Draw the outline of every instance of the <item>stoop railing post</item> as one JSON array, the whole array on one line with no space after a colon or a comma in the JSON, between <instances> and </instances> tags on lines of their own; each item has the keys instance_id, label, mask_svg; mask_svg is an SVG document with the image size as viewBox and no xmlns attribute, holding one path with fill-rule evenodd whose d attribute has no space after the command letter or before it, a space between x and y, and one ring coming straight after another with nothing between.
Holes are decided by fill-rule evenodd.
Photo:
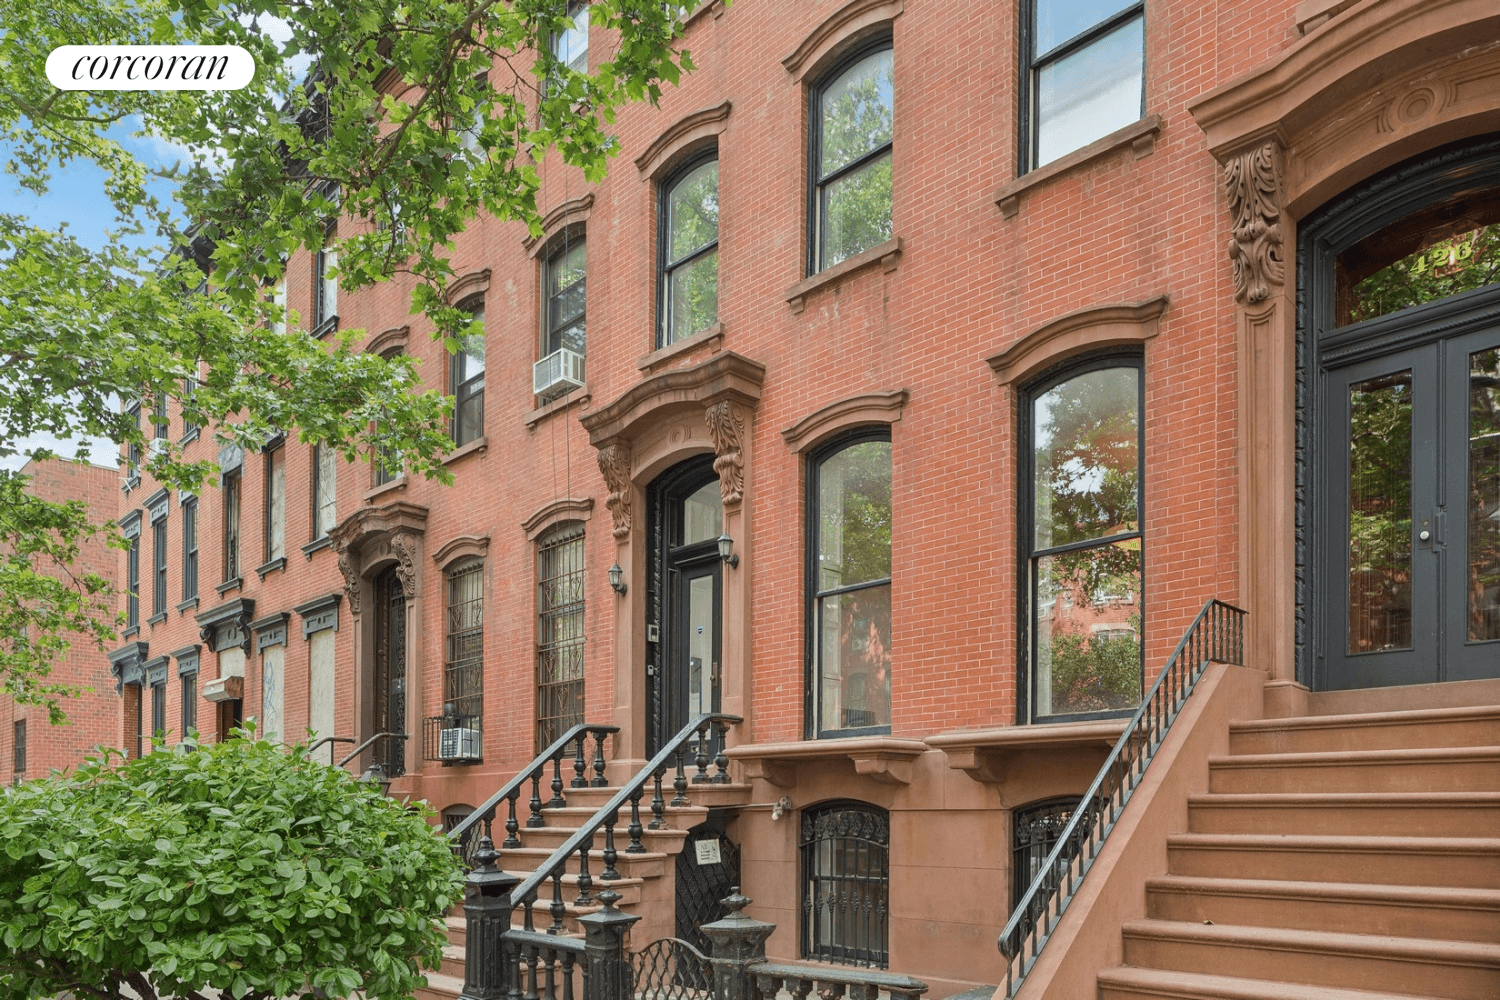
<instances>
[{"instance_id":1,"label":"stoop railing post","mask_svg":"<svg viewBox=\"0 0 1500 1000\"><path fill-rule=\"evenodd\" d=\"M502 935L510 929L513 906L509 894L521 879L495 867L498 855L486 830L475 856L477 866L466 879L464 908L466 920L465 981L460 1000L504 1000L508 993L508 972Z\"/></svg>"},{"instance_id":2,"label":"stoop railing post","mask_svg":"<svg viewBox=\"0 0 1500 1000\"><path fill-rule=\"evenodd\" d=\"M753 1000L748 969L751 965L765 961L765 941L776 928L775 924L748 917L740 912L753 901L742 895L737 885L722 902L732 913L720 920L701 925L700 929L712 942L711 962L714 975L714 1000Z\"/></svg>"},{"instance_id":3,"label":"stoop railing post","mask_svg":"<svg viewBox=\"0 0 1500 1000\"><path fill-rule=\"evenodd\" d=\"M625 936L631 926L641 918L637 915L623 913L613 907L622 896L612 889L605 889L593 897L603 905L603 909L577 918L585 932L585 961L584 1000L631 1000L633 993L633 977L629 959L624 946Z\"/></svg>"}]
</instances>

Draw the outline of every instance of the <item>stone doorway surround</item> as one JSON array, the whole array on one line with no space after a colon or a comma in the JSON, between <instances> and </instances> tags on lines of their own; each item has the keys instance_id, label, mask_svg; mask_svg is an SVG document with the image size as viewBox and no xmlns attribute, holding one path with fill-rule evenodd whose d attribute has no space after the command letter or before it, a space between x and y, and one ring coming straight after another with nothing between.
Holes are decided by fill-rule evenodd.
<instances>
[{"instance_id":1,"label":"stone doorway surround","mask_svg":"<svg viewBox=\"0 0 1500 1000\"><path fill-rule=\"evenodd\" d=\"M1246 662L1269 669L1265 709L1270 716L1306 715L1308 689L1297 681L1296 650L1307 600L1297 562L1298 496L1296 274L1297 222L1334 195L1409 157L1454 141L1500 130L1500 7L1490 0L1305 0L1296 13L1303 37L1255 71L1205 93L1187 106L1223 169L1223 210L1231 228L1227 245L1235 305L1240 441L1240 594L1250 614Z\"/></svg>"},{"instance_id":2,"label":"stone doorway surround","mask_svg":"<svg viewBox=\"0 0 1500 1000\"><path fill-rule=\"evenodd\" d=\"M721 636L723 669L721 711L746 719L739 732L730 731L729 745L749 740L751 703L750 570L753 560L751 517L752 423L766 373L763 364L727 349L698 362L645 377L614 400L583 415L580 422L590 435L608 491L604 504L611 514L616 560L624 572L626 592L615 597L614 700L620 766L633 770L645 761L646 637L643 629L647 566L652 540L646 537L645 489L662 471L694 455L713 454L723 502L723 529L733 540L740 562L736 569L724 568Z\"/></svg>"}]
</instances>

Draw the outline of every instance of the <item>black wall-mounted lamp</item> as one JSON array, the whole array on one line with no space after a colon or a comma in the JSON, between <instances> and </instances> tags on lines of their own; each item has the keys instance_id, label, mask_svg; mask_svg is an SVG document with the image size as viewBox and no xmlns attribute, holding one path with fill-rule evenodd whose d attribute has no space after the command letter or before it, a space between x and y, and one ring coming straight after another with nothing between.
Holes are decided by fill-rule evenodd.
<instances>
[{"instance_id":1,"label":"black wall-mounted lamp","mask_svg":"<svg viewBox=\"0 0 1500 1000\"><path fill-rule=\"evenodd\" d=\"M737 568L739 561L739 556L733 552L733 540L726 530L717 540L718 553L722 561L732 568Z\"/></svg>"},{"instance_id":2,"label":"black wall-mounted lamp","mask_svg":"<svg viewBox=\"0 0 1500 1000\"><path fill-rule=\"evenodd\" d=\"M616 563L609 568L608 573L609 582L611 587L617 594L622 595L626 594L628 588L623 579L623 569Z\"/></svg>"}]
</instances>

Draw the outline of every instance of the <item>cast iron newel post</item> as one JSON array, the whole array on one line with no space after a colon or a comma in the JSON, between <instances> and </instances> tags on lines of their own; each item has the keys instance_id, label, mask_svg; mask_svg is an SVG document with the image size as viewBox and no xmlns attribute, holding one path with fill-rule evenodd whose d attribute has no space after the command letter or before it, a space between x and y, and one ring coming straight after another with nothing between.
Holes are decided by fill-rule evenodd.
<instances>
[{"instance_id":1,"label":"cast iron newel post","mask_svg":"<svg viewBox=\"0 0 1500 1000\"><path fill-rule=\"evenodd\" d=\"M714 1000L754 1000L749 985L749 965L765 961L765 942L777 925L747 917L741 911L753 901L742 895L736 885L722 902L732 912L723 919L702 925L700 929L712 942L711 961L714 973Z\"/></svg>"},{"instance_id":2,"label":"cast iron newel post","mask_svg":"<svg viewBox=\"0 0 1500 1000\"><path fill-rule=\"evenodd\" d=\"M624 946L625 936L631 926L641 918L637 915L623 913L613 907L622 896L609 887L593 896L605 908L578 918L585 931L585 980L584 1000L631 1000L633 993L633 977L629 959Z\"/></svg>"},{"instance_id":3,"label":"cast iron newel post","mask_svg":"<svg viewBox=\"0 0 1500 1000\"><path fill-rule=\"evenodd\" d=\"M499 858L486 828L475 856L477 866L466 879L464 908L466 920L465 980L461 1000L502 1000L508 993L507 973L502 936L510 927L513 907L509 892L522 880L497 868L494 863Z\"/></svg>"}]
</instances>

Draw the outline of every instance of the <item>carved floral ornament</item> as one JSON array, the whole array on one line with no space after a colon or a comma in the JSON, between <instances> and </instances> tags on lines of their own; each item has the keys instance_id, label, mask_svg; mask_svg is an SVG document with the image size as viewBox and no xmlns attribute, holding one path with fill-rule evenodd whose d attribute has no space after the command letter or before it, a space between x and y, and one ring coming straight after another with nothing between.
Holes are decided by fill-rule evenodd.
<instances>
[{"instance_id":1,"label":"carved floral ornament","mask_svg":"<svg viewBox=\"0 0 1500 1000\"><path fill-rule=\"evenodd\" d=\"M406 597L415 597L417 584L416 557L419 536L425 532L427 507L403 501L397 501L377 508L364 508L344 520L330 532L351 613L359 615L361 608L361 580L367 555L373 545L386 544L397 562L396 573Z\"/></svg>"},{"instance_id":2,"label":"carved floral ornament","mask_svg":"<svg viewBox=\"0 0 1500 1000\"><path fill-rule=\"evenodd\" d=\"M599 449L598 463L609 490L604 503L613 517L613 536L618 540L628 536L631 527L630 474L632 455L628 445L617 442Z\"/></svg>"},{"instance_id":3,"label":"carved floral ornament","mask_svg":"<svg viewBox=\"0 0 1500 1000\"><path fill-rule=\"evenodd\" d=\"M1233 227L1229 250L1235 286L1236 301L1250 305L1261 303L1285 282L1285 267L1283 257L1281 161L1279 144L1268 141L1253 149L1231 157L1225 163L1225 181Z\"/></svg>"},{"instance_id":4,"label":"carved floral ornament","mask_svg":"<svg viewBox=\"0 0 1500 1000\"><path fill-rule=\"evenodd\" d=\"M713 466L720 479L722 504L726 509L742 502L744 490L743 456L744 408L727 399L709 406L704 413L710 435L714 443L716 456Z\"/></svg>"}]
</instances>

